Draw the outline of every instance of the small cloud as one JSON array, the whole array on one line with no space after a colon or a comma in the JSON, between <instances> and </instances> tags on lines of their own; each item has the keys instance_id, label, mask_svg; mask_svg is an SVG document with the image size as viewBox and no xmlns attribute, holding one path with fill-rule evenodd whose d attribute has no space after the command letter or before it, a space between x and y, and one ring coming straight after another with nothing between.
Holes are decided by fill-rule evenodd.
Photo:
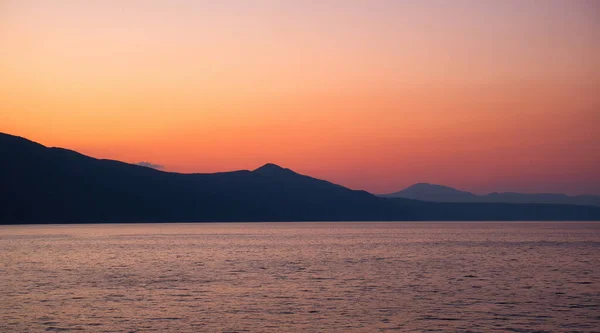
<instances>
[{"instance_id":1,"label":"small cloud","mask_svg":"<svg viewBox=\"0 0 600 333\"><path fill-rule=\"evenodd\" d=\"M159 170L164 168L164 166L155 164L148 162L143 161L135 164L139 166L146 167L156 169L158 169Z\"/></svg>"}]
</instances>

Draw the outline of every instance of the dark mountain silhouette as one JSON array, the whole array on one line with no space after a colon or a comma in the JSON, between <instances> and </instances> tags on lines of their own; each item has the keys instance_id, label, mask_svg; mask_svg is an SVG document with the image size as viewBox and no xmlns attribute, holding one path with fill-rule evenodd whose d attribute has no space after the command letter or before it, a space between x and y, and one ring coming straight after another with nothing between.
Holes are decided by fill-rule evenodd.
<instances>
[{"instance_id":1,"label":"dark mountain silhouette","mask_svg":"<svg viewBox=\"0 0 600 333\"><path fill-rule=\"evenodd\" d=\"M508 203L534 203L557 204L586 205L600 206L600 196L588 195L582 195L570 196L563 194L554 194L546 193L534 194L514 193L510 192L500 193L496 192L485 195L478 195L468 192L441 185L418 183L398 192L380 196L390 198L403 198L439 202L453 202Z\"/></svg>"},{"instance_id":2,"label":"dark mountain silhouette","mask_svg":"<svg viewBox=\"0 0 600 333\"><path fill-rule=\"evenodd\" d=\"M22 138L0 133L0 155L3 161L0 165L0 223L78 223L236 221L375 221L398 220L600 220L600 207L562 205L453 204L443 204L404 199L389 199L378 197L364 191L356 191L325 181L302 175L273 164L267 164L253 171L238 171L209 174L178 174L111 160L96 159L63 148L49 148Z\"/></svg>"},{"instance_id":3,"label":"dark mountain silhouette","mask_svg":"<svg viewBox=\"0 0 600 333\"><path fill-rule=\"evenodd\" d=\"M382 195L385 197L399 197L418 200L441 202L472 202L476 197L476 195L472 193L455 189L450 187L425 183L417 183L399 192L387 195Z\"/></svg>"}]
</instances>

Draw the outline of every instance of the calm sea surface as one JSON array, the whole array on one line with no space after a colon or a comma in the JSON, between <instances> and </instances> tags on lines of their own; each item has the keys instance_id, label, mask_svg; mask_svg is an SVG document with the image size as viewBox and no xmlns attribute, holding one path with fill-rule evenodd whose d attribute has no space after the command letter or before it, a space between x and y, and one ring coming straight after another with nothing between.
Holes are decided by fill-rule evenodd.
<instances>
[{"instance_id":1,"label":"calm sea surface","mask_svg":"<svg viewBox=\"0 0 600 333\"><path fill-rule=\"evenodd\" d=\"M261 223L257 224L176 224L0 226L0 332L88 331L99 332L368 332L393 331L498 332L600 332L600 223Z\"/></svg>"}]
</instances>

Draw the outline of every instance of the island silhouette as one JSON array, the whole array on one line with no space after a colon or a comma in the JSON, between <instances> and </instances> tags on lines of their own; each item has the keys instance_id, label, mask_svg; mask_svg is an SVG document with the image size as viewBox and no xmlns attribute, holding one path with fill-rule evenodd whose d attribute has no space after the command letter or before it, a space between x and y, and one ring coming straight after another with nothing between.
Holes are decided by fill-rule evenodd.
<instances>
[{"instance_id":1,"label":"island silhouette","mask_svg":"<svg viewBox=\"0 0 600 333\"><path fill-rule=\"evenodd\" d=\"M389 194L382 194L381 197L394 198L403 198L427 201L444 202L490 202L513 203L536 203L559 204L591 205L600 206L600 196L592 195L576 195L572 196L558 193L537 193L495 192L483 195L479 195L466 191L459 190L448 186L425 183L417 183L406 188L400 191Z\"/></svg>"},{"instance_id":2,"label":"island silhouette","mask_svg":"<svg viewBox=\"0 0 600 333\"><path fill-rule=\"evenodd\" d=\"M0 155L3 159L0 168L0 224L51 223L198 222L259 221L455 221L600 220L600 207L578 205L469 202L432 202L403 198L380 197L364 191L352 190L330 182L310 177L270 163L251 171L247 170L206 174L186 174L167 172L148 167L111 160L97 159L64 148L49 148L21 137L0 133Z\"/></svg>"}]
</instances>

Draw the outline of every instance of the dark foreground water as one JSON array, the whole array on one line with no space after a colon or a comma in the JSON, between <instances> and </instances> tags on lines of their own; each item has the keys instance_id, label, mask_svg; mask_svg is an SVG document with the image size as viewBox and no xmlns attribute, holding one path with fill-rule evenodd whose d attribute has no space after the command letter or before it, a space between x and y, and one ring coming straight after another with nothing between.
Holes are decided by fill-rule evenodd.
<instances>
[{"instance_id":1,"label":"dark foreground water","mask_svg":"<svg viewBox=\"0 0 600 333\"><path fill-rule=\"evenodd\" d=\"M600 223L265 223L261 224L182 224L7 226L0 227L0 332L86 331L97 332L366 332L391 331L500 332L600 332Z\"/></svg>"}]
</instances>

